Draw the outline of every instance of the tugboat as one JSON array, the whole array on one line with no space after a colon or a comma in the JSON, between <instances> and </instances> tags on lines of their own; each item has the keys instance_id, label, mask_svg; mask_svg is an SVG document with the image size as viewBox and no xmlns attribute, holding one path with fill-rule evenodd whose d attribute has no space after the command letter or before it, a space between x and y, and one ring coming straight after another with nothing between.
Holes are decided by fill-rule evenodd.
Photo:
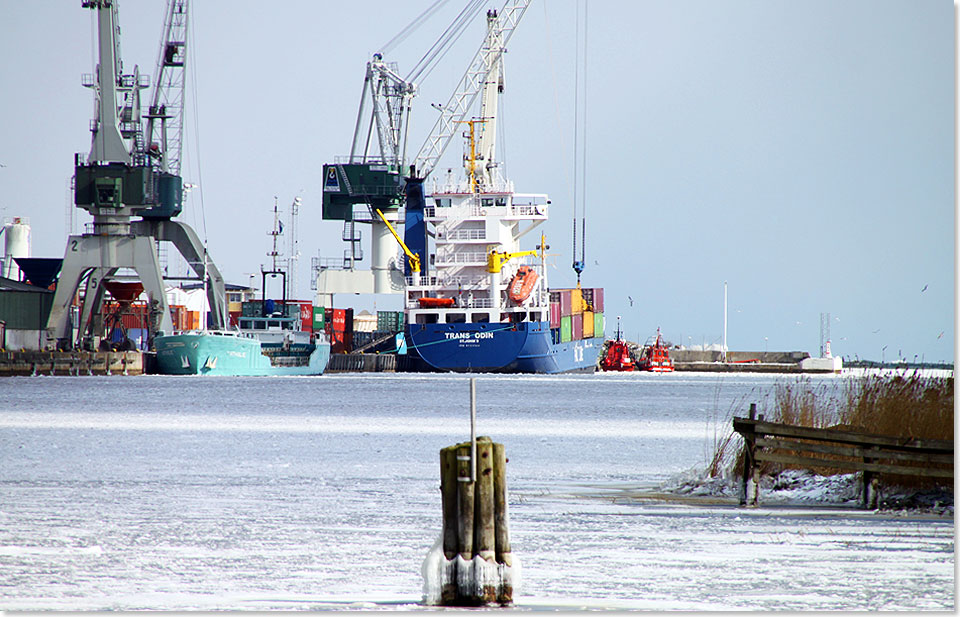
<instances>
[{"instance_id":1,"label":"tugboat","mask_svg":"<svg viewBox=\"0 0 960 617\"><path fill-rule=\"evenodd\" d=\"M662 373L674 371L674 366L667 349L663 343L659 327L655 341L652 345L645 346L642 357L637 363L637 369L641 371L655 372Z\"/></svg>"},{"instance_id":2,"label":"tugboat","mask_svg":"<svg viewBox=\"0 0 960 617\"><path fill-rule=\"evenodd\" d=\"M630 353L629 347L622 337L620 325L620 317L618 316L616 339L609 342L606 352L600 360L600 368L604 371L616 371L627 372L636 370L636 365Z\"/></svg>"}]
</instances>

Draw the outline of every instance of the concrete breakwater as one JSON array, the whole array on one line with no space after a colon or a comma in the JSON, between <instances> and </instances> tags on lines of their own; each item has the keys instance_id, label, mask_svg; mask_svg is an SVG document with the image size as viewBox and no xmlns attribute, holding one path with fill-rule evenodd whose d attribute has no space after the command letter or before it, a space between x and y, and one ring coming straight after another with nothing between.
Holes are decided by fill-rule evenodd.
<instances>
[{"instance_id":1,"label":"concrete breakwater","mask_svg":"<svg viewBox=\"0 0 960 617\"><path fill-rule=\"evenodd\" d=\"M115 351L93 352L80 351L68 352L22 351L0 352L0 376L69 375L144 375L147 354L137 351Z\"/></svg>"},{"instance_id":2,"label":"concrete breakwater","mask_svg":"<svg viewBox=\"0 0 960 617\"><path fill-rule=\"evenodd\" d=\"M842 362L837 358L812 358L808 352L793 351L789 352L779 351L768 352L738 351L727 351L725 362L721 360L721 353L717 351L685 350L669 350L676 371L717 372L782 373L839 373L842 369Z\"/></svg>"}]
</instances>

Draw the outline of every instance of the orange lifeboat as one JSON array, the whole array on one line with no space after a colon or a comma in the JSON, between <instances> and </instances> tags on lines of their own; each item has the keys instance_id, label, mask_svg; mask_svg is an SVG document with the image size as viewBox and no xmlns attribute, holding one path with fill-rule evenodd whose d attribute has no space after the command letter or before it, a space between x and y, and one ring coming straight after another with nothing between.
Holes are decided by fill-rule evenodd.
<instances>
[{"instance_id":1,"label":"orange lifeboat","mask_svg":"<svg viewBox=\"0 0 960 617\"><path fill-rule=\"evenodd\" d=\"M443 308L452 307L456 301L452 298L430 297L422 297L417 300L422 308Z\"/></svg>"},{"instance_id":2,"label":"orange lifeboat","mask_svg":"<svg viewBox=\"0 0 960 617\"><path fill-rule=\"evenodd\" d=\"M519 305L529 297L539 277L537 273L531 268L527 266L520 266L517 272L511 281L508 290L508 295L511 300Z\"/></svg>"}]
</instances>

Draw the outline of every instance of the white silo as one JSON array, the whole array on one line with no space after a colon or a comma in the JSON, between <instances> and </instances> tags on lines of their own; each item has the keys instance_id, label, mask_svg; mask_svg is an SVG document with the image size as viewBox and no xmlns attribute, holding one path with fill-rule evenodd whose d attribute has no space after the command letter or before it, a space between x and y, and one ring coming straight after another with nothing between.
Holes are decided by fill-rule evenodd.
<instances>
[{"instance_id":1,"label":"white silo","mask_svg":"<svg viewBox=\"0 0 960 617\"><path fill-rule=\"evenodd\" d=\"M4 277L19 280L20 276L20 270L13 258L18 257L30 257L30 227L28 219L24 217L14 217L12 221L4 224L2 232L4 239L4 255L0 274Z\"/></svg>"}]
</instances>

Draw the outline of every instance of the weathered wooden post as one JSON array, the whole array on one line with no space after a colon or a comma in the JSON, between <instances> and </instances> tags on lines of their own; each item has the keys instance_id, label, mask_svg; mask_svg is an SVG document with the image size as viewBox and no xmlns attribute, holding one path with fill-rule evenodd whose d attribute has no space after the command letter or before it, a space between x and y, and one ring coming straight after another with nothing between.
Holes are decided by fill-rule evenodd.
<instances>
[{"instance_id":1,"label":"weathered wooden post","mask_svg":"<svg viewBox=\"0 0 960 617\"><path fill-rule=\"evenodd\" d=\"M742 480L740 499L740 506L747 505L750 498L749 491L749 481L753 473L755 465L755 436L752 432L750 435L744 435L744 450ZM749 410L749 418L751 421L756 419L756 404L751 402ZM758 486L755 484L754 493L754 505L756 505Z\"/></svg>"},{"instance_id":2,"label":"weathered wooden post","mask_svg":"<svg viewBox=\"0 0 960 617\"><path fill-rule=\"evenodd\" d=\"M506 458L503 444L494 444L489 436L476 437L472 429L471 441L449 446L440 450L442 514L442 551L432 563L428 557L425 568L432 567L439 593L431 602L446 606L479 606L493 604L511 604L513 597L513 561L509 538L506 492ZM475 403L475 391L471 383L471 402Z\"/></svg>"}]
</instances>

